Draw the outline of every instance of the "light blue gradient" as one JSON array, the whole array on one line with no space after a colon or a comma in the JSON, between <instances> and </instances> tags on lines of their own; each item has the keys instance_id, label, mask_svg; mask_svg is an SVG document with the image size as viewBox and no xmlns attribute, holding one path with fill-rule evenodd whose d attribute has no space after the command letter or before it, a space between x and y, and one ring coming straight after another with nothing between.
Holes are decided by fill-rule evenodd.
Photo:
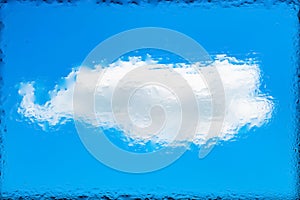
<instances>
[{"instance_id":1,"label":"light blue gradient","mask_svg":"<svg viewBox=\"0 0 300 200\"><path fill-rule=\"evenodd\" d=\"M296 179L294 153L295 130L294 117L294 93L293 82L296 69L294 44L297 31L296 11L284 5L280 5L268 8L222 8L206 9L194 7L185 8L173 5L136 7L108 6L97 6L90 4L80 4L68 6L53 4L43 4L36 6L32 3L9 3L4 6L2 15L4 23L2 47L5 55L4 62L5 103L7 132L4 136L4 164L3 192L24 191L42 192L52 190L67 191L72 190L88 191L95 187L101 190L118 190L127 193L134 191L161 193L189 193L207 194L248 193L294 195ZM134 28L147 26L168 28L184 33L197 41L212 55L223 53L242 59L253 57L259 61L263 76L262 90L271 93L275 99L276 109L272 119L267 125L250 131L242 130L235 141L229 141L215 147L205 159L199 161L197 148L187 152L173 164L166 168L156 172L144 174L129 174L116 171L104 166L90 155L80 141L73 123L69 123L55 131L45 132L36 125L25 123L16 111L20 99L18 88L20 83L34 80L42 86L37 94L41 103L47 100L47 93L60 79L68 74L73 67L79 66L88 53L100 42L117 33Z\"/></svg>"}]
</instances>

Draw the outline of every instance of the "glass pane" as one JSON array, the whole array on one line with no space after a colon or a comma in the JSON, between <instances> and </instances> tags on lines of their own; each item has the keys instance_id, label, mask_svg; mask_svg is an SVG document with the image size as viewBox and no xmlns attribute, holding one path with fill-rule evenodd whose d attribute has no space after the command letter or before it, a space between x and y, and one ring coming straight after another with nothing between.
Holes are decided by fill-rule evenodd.
<instances>
[{"instance_id":1,"label":"glass pane","mask_svg":"<svg viewBox=\"0 0 300 200\"><path fill-rule=\"evenodd\" d=\"M230 198L269 197L293 197L297 194L296 143L296 102L297 88L296 82L297 62L298 22L296 6L285 3L242 5L215 3L194 4L161 2L155 6L149 3L121 5L117 3L44 3L26 2L4 3L1 9L4 26L2 30L3 72L3 107L5 112L3 134L2 196L7 197L43 195L70 198L79 196L86 197L95 195L113 197L174 197L226 197ZM78 133L86 128L106 137L127 156L121 157L100 145L95 152L85 141L86 133ZM144 33L128 40L120 39L118 44L109 39L107 49L97 54L99 61L90 55L107 39L127 31L134 36L136 28ZM121 85L119 97L114 92L119 80L129 80L136 84L152 78L161 81L161 85L148 82L136 90ZM186 148L186 144L190 145L182 155L168 163L167 150L162 157L150 157L148 153L168 148L170 155L175 155L179 148ZM163 126L157 133L140 131L156 121ZM198 57L195 51L182 37L191 39L203 48ZM144 163L136 163L131 160L133 154L146 155ZM111 155L111 162L116 161L117 165L101 162L100 155ZM111 56L111 62L107 63L99 58L106 55ZM186 134L175 138L174 133L180 129ZM161 41L160 48L149 42L153 40ZM127 100L123 92L128 90L133 92ZM89 85L97 72L96 85ZM80 90L80 79L87 84ZM198 110L190 109L193 101ZM197 127L192 127L194 120L199 122ZM125 102L128 108L118 107ZM145 66L144 72L135 71ZM179 128L182 122L186 123L183 129ZM210 132L211 123L216 130ZM131 128L136 123L140 129ZM128 119L122 117L127 114L131 115ZM141 173L145 167L149 172ZM101 81L97 78L104 73ZM222 87L216 86L220 80ZM222 126L218 130L218 121ZM172 79L180 77L177 82ZM191 90L195 96L189 95ZM130 51L123 52L128 47Z\"/></svg>"}]
</instances>

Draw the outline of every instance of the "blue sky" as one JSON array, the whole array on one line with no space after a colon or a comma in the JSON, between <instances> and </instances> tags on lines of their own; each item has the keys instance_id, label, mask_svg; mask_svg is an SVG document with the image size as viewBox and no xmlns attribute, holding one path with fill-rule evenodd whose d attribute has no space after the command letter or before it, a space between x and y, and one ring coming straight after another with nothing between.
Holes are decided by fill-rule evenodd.
<instances>
[{"instance_id":1,"label":"blue sky","mask_svg":"<svg viewBox=\"0 0 300 200\"><path fill-rule=\"evenodd\" d=\"M3 31L4 69L6 122L8 131L4 138L5 156L3 192L21 191L74 190L90 191L93 187L103 190L120 190L128 192L137 190L163 192L231 193L293 194L295 183L293 148L295 125L293 119L294 115L293 78L295 72L294 57L294 43L297 29L296 12L285 5L276 6L269 8L223 8L205 9L194 7L184 8L173 5L135 7L107 6L96 6L88 4L80 4L76 6L70 6L43 4L36 6L30 3L11 3L4 6L2 14L5 26ZM129 29L148 26L162 27L179 31L191 37L201 44L211 55L224 54L242 59L253 57L258 61L262 76L261 90L272 95L275 103L275 110L270 122L258 128L240 130L235 141L227 141L218 146L203 160L198 159L198 149L190 150L174 163L166 168L155 172L144 174L129 174L116 171L103 165L91 156L81 143L73 123L68 123L57 130L43 131L39 126L29 123L16 112L21 100L18 91L21 82L36 81L39 85L39 104L47 101L47 92L64 77L69 74L72 68L78 67L90 51L99 43L110 36Z\"/></svg>"}]
</instances>

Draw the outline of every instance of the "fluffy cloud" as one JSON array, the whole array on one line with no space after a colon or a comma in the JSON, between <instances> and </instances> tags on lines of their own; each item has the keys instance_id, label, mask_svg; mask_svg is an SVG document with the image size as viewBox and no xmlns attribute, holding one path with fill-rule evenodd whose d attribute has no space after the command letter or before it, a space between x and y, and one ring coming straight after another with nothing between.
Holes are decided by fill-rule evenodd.
<instances>
[{"instance_id":1,"label":"fluffy cloud","mask_svg":"<svg viewBox=\"0 0 300 200\"><path fill-rule=\"evenodd\" d=\"M221 140L228 140L234 137L242 127L252 128L253 127L259 127L268 122L272 115L272 111L274 106L271 96L262 93L260 90L261 81L259 65L252 61L242 61L235 58L224 55L219 55L215 57L213 64L207 67L217 69L223 84L225 95L225 116L221 132L206 138L210 124L213 119L212 112L211 95L205 81L193 67L194 66L181 63L173 64L161 64L151 59L144 61L139 58L135 57L125 61L120 60L110 65L96 85L95 96L95 105L82 104L77 113L82 120L86 123L96 127L107 128L120 128L116 121L111 104L111 100L115 89L121 79L131 71L145 65L157 65L157 68L164 67L170 67L184 78L191 87L196 98L199 110L199 122L193 143L197 145L203 144L209 139L216 137ZM144 134L129 129L124 131L125 136L137 141L145 141L154 140L154 142L167 142L173 139L174 133L179 129L181 117L181 106L184 102L180 102L176 96L168 88L153 84L148 84L136 90L128 102L128 111L130 115L131 122L137 126L143 128L149 126L154 119L150 117L151 107L159 104L164 109L165 117L163 126L154 137L148 132ZM35 88L39 88L34 82L22 83L19 90L22 100L19 105L18 112L33 123L37 124L44 128L47 126L56 127L62 125L74 119L73 112L73 99L74 87L78 80L77 78L79 71L74 69L64 78L64 83L55 86L53 90L49 92L50 99L45 104L41 105L36 103L38 99L35 93ZM104 72L102 67L96 65L94 69L83 68L81 76L88 84L89 74ZM93 87L86 83L84 90L92 89ZM95 113L90 113L91 107L95 108ZM189 104L189 99L184 99L185 103ZM160 114L154 117L161 118ZM93 118L96 113L97 119Z\"/></svg>"}]
</instances>

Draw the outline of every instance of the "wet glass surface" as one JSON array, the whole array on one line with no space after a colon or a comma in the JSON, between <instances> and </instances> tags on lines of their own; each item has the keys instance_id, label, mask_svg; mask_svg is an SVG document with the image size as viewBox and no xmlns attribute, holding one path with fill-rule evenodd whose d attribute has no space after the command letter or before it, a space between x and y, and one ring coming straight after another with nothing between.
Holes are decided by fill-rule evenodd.
<instances>
[{"instance_id":1,"label":"wet glass surface","mask_svg":"<svg viewBox=\"0 0 300 200\"><path fill-rule=\"evenodd\" d=\"M126 5L113 5L86 3L50 3L17 2L3 4L1 9L4 26L2 30L3 72L3 108L5 112L3 132L2 196L46 195L62 197L104 195L112 198L124 194L147 197L171 196L175 198L201 196L246 197L294 197L297 191L295 143L297 134L296 111L297 46L298 28L297 10L291 6L284 3L275 5L255 5L225 8L221 6L198 6L162 3L157 5L146 4L142 6ZM191 141L183 136L174 145L179 145L188 140L192 146L175 162L163 169L149 173L135 174L121 172L107 167L92 156L82 143L75 127L73 111L73 92L81 64L94 47L107 38L123 31L143 27L162 27L178 31L194 39L208 52L212 60L208 67L217 69L223 84L225 95L225 116L222 131L209 138L205 137L211 117L211 100L204 82L192 68L193 64L187 63L181 58L165 52L148 49L130 52L117 59L109 66L99 66L107 70L102 82L98 83L95 98L97 103L95 107L97 120L93 121L85 111L85 107L79 114L87 125L103 130L113 143L121 148L132 152L143 153L163 148L173 139L172 134L177 124L178 102L171 92L159 86L146 86L136 92L129 104L129 112L133 121L142 127L149 125L151 118L148 112L151 107L159 103L164 106L169 120L161 134L156 137L152 137L129 128L124 131L115 123L110 111L110 101L113 88L122 75L140 65L150 64L156 66L155 70L167 66L182 76L191 86L200 110L199 117L201 123ZM198 158L199 151L209 142L214 142L213 137L218 139L214 148L203 160Z\"/></svg>"}]
</instances>

